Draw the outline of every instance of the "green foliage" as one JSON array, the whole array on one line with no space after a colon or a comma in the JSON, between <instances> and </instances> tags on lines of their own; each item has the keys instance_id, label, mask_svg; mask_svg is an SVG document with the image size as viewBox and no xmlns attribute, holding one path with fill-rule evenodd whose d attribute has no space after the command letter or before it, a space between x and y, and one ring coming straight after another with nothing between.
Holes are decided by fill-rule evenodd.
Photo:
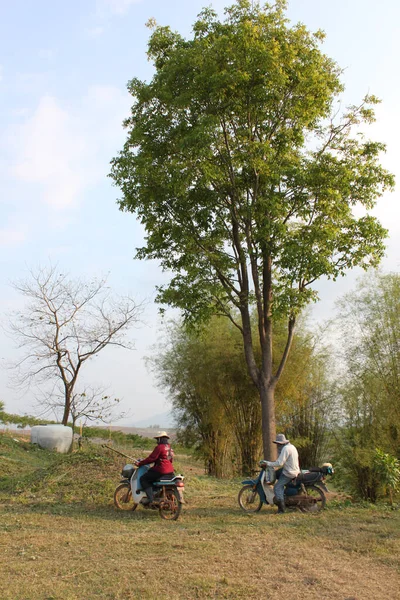
<instances>
[{"instance_id":1,"label":"green foliage","mask_svg":"<svg viewBox=\"0 0 400 600\"><path fill-rule=\"evenodd\" d=\"M393 504L394 495L400 491L400 463L397 458L379 449L374 449L369 445L364 445L357 431L345 430L342 434L342 439L338 446L337 457L335 458L336 472L335 479L337 484L350 492L357 498L375 503L381 498L389 497L390 504Z\"/></svg>"},{"instance_id":2,"label":"green foliage","mask_svg":"<svg viewBox=\"0 0 400 600\"><path fill-rule=\"evenodd\" d=\"M233 434L222 403L219 401L222 389L229 398L235 394L235 381L228 382L233 370L225 363L228 371L221 370L221 363L227 356L223 350L224 345L229 348L227 341L233 332L228 330L216 319L213 323L215 329L204 331L198 335L192 331L187 332L177 325L171 325L168 331L168 344L152 362L161 386L167 389L172 399L176 417L180 430L177 438L184 444L192 446L203 459L208 473L213 475L222 476L232 471L231 439ZM233 351L229 358L234 362ZM249 411L251 417L251 407Z\"/></svg>"},{"instance_id":3,"label":"green foliage","mask_svg":"<svg viewBox=\"0 0 400 600\"><path fill-rule=\"evenodd\" d=\"M346 295L339 304L340 314L338 321L341 329L341 342L343 350L344 367L339 390L342 408L342 429L338 446L338 450L347 482L352 490L363 498L375 501L381 492L383 465L377 470L377 462L376 447L387 456L400 457L400 451L400 312L398 308L400 304L400 276L396 274L382 274L378 272L370 272L360 282L356 291Z\"/></svg>"},{"instance_id":4,"label":"green foliage","mask_svg":"<svg viewBox=\"0 0 400 600\"><path fill-rule=\"evenodd\" d=\"M157 356L151 362L162 389L169 394L179 428L178 437L195 448L198 456L204 460L208 473L220 477L240 473L247 474L256 470L261 454L261 405L257 390L248 374L243 354L241 334L227 319L214 317L207 326L196 332L189 330L177 323L171 324L166 331L167 343L160 346ZM276 395L279 430L285 432L299 447L301 463L304 467L318 465L325 449L329 420L326 408L331 400L326 376L327 364L326 356L316 349L313 337L303 328L296 333L291 354L288 360L288 367L278 385ZM275 344L284 344L284 332L277 327ZM260 361L260 350L256 359Z\"/></svg>"},{"instance_id":5,"label":"green foliage","mask_svg":"<svg viewBox=\"0 0 400 600\"><path fill-rule=\"evenodd\" d=\"M375 452L374 461L374 468L379 475L381 484L385 491L390 496L390 503L393 504L393 493L400 491L400 461L393 456L377 448Z\"/></svg>"},{"instance_id":6,"label":"green foliage","mask_svg":"<svg viewBox=\"0 0 400 600\"><path fill-rule=\"evenodd\" d=\"M335 484L341 488L351 493L355 498L365 500L371 502L376 502L379 496L380 480L373 466L375 451L373 447L365 441L364 434L355 428L347 427L338 433L335 446L334 462L335 464Z\"/></svg>"},{"instance_id":7,"label":"green foliage","mask_svg":"<svg viewBox=\"0 0 400 600\"><path fill-rule=\"evenodd\" d=\"M384 190L393 188L393 176L378 162L385 145L364 138L359 127L374 121L374 106L378 101L373 94L342 112L336 106L342 89L339 66L321 51L322 32L312 34L301 24L291 26L285 15L285 2L263 6L240 0L226 9L223 21L212 9L203 9L193 27L193 38L185 39L168 27L154 27L148 46L148 55L155 67L154 77L147 83L134 78L127 85L133 99L131 114L126 120L127 138L122 151L112 161L111 177L122 192L120 209L134 213L146 230L146 244L136 252L139 259L158 259L163 269L174 274L167 285L158 287L158 301L181 309L186 323L197 324L216 314L227 314L242 332L247 367L264 407L263 434L264 455L274 453L274 391L287 360L296 317L308 303L318 298L314 283L323 276L335 280L350 268L376 266L384 254L385 228L369 213ZM288 321L287 340L273 370L272 344L273 324L284 318ZM250 318L253 307L257 312L258 325L255 342ZM355 205L365 208L361 217L352 213ZM261 350L262 360L257 364L256 353Z\"/></svg>"},{"instance_id":8,"label":"green foliage","mask_svg":"<svg viewBox=\"0 0 400 600\"><path fill-rule=\"evenodd\" d=\"M110 433L109 428L91 426L89 427L85 427L83 431L83 436L88 439L100 438L106 440L112 440L113 442L123 444L124 446L147 449L154 447L155 443L153 439L143 437L137 434L127 434L120 431L114 430Z\"/></svg>"},{"instance_id":9,"label":"green foliage","mask_svg":"<svg viewBox=\"0 0 400 600\"><path fill-rule=\"evenodd\" d=\"M47 424L52 424L56 423L56 421L39 419L35 417L28 415L20 415L8 413L4 411L4 403L0 401L0 423L4 423L6 425L17 425L18 428L24 428L28 426L31 426Z\"/></svg>"},{"instance_id":10,"label":"green foliage","mask_svg":"<svg viewBox=\"0 0 400 600\"><path fill-rule=\"evenodd\" d=\"M150 37L148 54L157 69L150 84L134 79L127 86L134 100L131 116L124 122L129 134L123 150L112 162L112 178L122 190L121 209L135 212L147 230L146 245L138 251L139 258L156 258L176 275L167 287L159 289L159 300L182 308L187 319L208 317L214 308L230 310L229 302L238 303L238 270L244 258L258 273L256 284L262 286L263 268L272 257L274 278L274 313L293 314L316 295L308 287L322 275L335 279L349 267L375 265L383 254L385 231L373 216L354 217L352 207L357 203L370 209L383 190L393 185L393 177L377 163L384 146L350 134L353 126L374 120L373 106L378 100L371 94L357 107L350 107L337 124L330 121L335 99L342 90L339 67L319 50L320 35L311 35L302 24L291 27L284 15L284 4L263 8L240 1L226 10L226 19L220 23L215 12L205 9L193 27L194 39L186 40L166 27L156 27Z\"/></svg>"},{"instance_id":11,"label":"green foliage","mask_svg":"<svg viewBox=\"0 0 400 600\"><path fill-rule=\"evenodd\" d=\"M277 422L279 431L283 431L286 435L296 446L299 452L300 464L302 468L316 466L327 459L328 447L331 435L331 430L337 410L334 391L331 363L332 359L331 349L323 345L318 330L311 331L306 320L299 323L294 336L290 355L288 359L286 368L277 386L275 395ZM282 322L275 327L274 346L277 350L273 353L279 355L285 342L285 335Z\"/></svg>"}]
</instances>

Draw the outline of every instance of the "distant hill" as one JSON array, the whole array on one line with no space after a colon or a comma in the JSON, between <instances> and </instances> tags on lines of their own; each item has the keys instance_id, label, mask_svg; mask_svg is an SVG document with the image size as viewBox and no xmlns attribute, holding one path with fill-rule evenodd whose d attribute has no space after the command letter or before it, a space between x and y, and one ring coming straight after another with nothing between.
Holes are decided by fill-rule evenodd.
<instances>
[{"instance_id":1,"label":"distant hill","mask_svg":"<svg viewBox=\"0 0 400 600\"><path fill-rule=\"evenodd\" d=\"M132 427L138 427L140 428L147 427L145 428L152 427L159 429L175 428L176 424L172 415L171 411L169 411L164 413L151 416L145 419L139 421L135 421L132 425Z\"/></svg>"}]
</instances>

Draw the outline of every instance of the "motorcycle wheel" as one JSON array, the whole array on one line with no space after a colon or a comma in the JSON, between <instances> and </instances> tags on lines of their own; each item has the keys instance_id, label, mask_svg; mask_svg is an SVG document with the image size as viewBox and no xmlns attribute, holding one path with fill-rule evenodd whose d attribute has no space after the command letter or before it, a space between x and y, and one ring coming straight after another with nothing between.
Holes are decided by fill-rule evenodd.
<instances>
[{"instance_id":1,"label":"motorcycle wheel","mask_svg":"<svg viewBox=\"0 0 400 600\"><path fill-rule=\"evenodd\" d=\"M179 496L177 490L167 490L165 499L161 500L159 511L161 518L167 520L177 520L181 514L182 506L181 502L179 500Z\"/></svg>"},{"instance_id":2,"label":"motorcycle wheel","mask_svg":"<svg viewBox=\"0 0 400 600\"><path fill-rule=\"evenodd\" d=\"M315 502L302 506L301 509L304 512L309 513L313 513L315 514L321 512L325 508L326 502L326 498L324 492L317 486L307 486L306 489L307 496L312 497L315 501Z\"/></svg>"},{"instance_id":3,"label":"motorcycle wheel","mask_svg":"<svg viewBox=\"0 0 400 600\"><path fill-rule=\"evenodd\" d=\"M249 484L243 487L239 492L238 497L239 506L247 513L254 513L259 512L262 506L262 501L258 492L253 485Z\"/></svg>"},{"instance_id":4,"label":"motorcycle wheel","mask_svg":"<svg viewBox=\"0 0 400 600\"><path fill-rule=\"evenodd\" d=\"M114 504L118 509L126 511L130 510L134 511L138 505L133 502L131 488L129 484L125 483L121 483L115 490L114 495Z\"/></svg>"}]
</instances>

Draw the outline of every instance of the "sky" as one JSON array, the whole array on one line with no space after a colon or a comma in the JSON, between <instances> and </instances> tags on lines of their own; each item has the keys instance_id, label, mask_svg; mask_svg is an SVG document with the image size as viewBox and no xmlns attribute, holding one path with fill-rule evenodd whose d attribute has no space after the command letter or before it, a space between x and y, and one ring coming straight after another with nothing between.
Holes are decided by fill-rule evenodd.
<instances>
[{"instance_id":1,"label":"sky","mask_svg":"<svg viewBox=\"0 0 400 600\"><path fill-rule=\"evenodd\" d=\"M132 424L170 410L165 393L157 388L154 376L147 370L144 357L151 355L162 334L162 326L154 300L155 287L167 279L156 262L134 261L135 248L142 245L143 231L133 215L119 212L116 202L120 194L108 177L110 160L121 149L125 136L121 121L128 116L131 103L125 84L133 77L149 81L154 71L145 54L150 31L144 26L150 17L188 37L197 15L204 6L212 6L220 15L231 0L71 0L0 0L0 321L6 324L9 311L24 304L9 282L26 277L28 269L51 263L75 277L101 277L108 273L110 287L118 294L132 294L138 301L146 300L145 323L130 333L136 349L132 351L108 348L88 367L84 375L86 383L105 386L110 394L122 399L121 408L130 414L123 422ZM323 50L343 68L343 105L356 104L368 93L376 94L382 101L377 110L377 123L370 128L370 137L387 143L387 152L381 161L400 179L399 105L400 101L400 3L396 0L291 0L287 16L294 22L302 21L312 32L322 28L326 34ZM14 342L0 330L0 400L4 401L7 411L22 414L35 412L33 390L22 393L12 388L6 364L17 356ZM374 211L390 234L383 270L398 271L400 263L400 208L397 190L382 197ZM335 300L354 287L359 272L353 272L336 283L322 281L319 285L320 301L313 309L312 318L319 322L333 315Z\"/></svg>"}]
</instances>

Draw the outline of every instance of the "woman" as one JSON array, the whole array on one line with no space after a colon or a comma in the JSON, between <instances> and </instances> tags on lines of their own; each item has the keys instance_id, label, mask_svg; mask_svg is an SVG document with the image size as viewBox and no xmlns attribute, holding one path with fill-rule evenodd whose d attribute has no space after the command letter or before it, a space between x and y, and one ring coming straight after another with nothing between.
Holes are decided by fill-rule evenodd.
<instances>
[{"instance_id":1,"label":"woman","mask_svg":"<svg viewBox=\"0 0 400 600\"><path fill-rule=\"evenodd\" d=\"M153 503L153 482L158 481L161 479L169 479L174 476L173 461L173 451L169 443L169 435L164 431L158 434L155 438L157 441L157 445L148 457L140 461L136 461L135 463L138 467L152 463L154 464L140 479L140 485L147 495L148 503Z\"/></svg>"}]
</instances>

